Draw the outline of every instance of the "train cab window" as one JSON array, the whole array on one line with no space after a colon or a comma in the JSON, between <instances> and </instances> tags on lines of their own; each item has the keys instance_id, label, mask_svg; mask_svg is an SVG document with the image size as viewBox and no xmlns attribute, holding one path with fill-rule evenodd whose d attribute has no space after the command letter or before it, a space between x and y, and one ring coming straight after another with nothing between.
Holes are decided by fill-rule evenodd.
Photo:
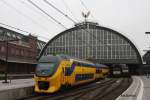
<instances>
[{"instance_id":1,"label":"train cab window","mask_svg":"<svg viewBox=\"0 0 150 100\"><path fill-rule=\"evenodd\" d=\"M49 62L45 63L41 62L43 63L39 63L37 66L36 71L36 75L41 76L48 76L53 74L54 73L56 64L54 63L47 63Z\"/></svg>"},{"instance_id":2,"label":"train cab window","mask_svg":"<svg viewBox=\"0 0 150 100\"><path fill-rule=\"evenodd\" d=\"M100 68L96 68L96 73L100 73L101 71L101 69Z\"/></svg>"}]
</instances>

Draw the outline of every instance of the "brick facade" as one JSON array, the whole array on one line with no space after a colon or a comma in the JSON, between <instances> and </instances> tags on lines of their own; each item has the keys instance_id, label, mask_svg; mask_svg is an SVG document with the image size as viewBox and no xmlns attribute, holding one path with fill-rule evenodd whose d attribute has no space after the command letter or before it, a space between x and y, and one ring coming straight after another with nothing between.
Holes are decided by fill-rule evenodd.
<instances>
[{"instance_id":1,"label":"brick facade","mask_svg":"<svg viewBox=\"0 0 150 100\"><path fill-rule=\"evenodd\" d=\"M20 39L17 41L12 41L8 42L8 60L7 60L9 64L8 65L8 69L9 73L27 73L34 72L36 64L37 63L36 60L38 54L39 48L39 40L34 36L29 34L28 36L23 35L19 33L15 32L5 28L0 27L0 72L4 72L6 67L6 60L7 44L6 40L11 40ZM9 36L11 35L12 37Z\"/></svg>"},{"instance_id":2,"label":"brick facade","mask_svg":"<svg viewBox=\"0 0 150 100\"><path fill-rule=\"evenodd\" d=\"M29 41L25 44L27 45L24 45L20 43L22 41L13 42L9 42L8 45L8 59L11 58L18 59L22 60L20 59L29 60L33 60L33 62L36 58L37 54L37 38L30 35L27 37L29 37ZM6 48L7 50L6 46L6 42L0 42L0 54L3 59L5 59L6 55Z\"/></svg>"}]
</instances>

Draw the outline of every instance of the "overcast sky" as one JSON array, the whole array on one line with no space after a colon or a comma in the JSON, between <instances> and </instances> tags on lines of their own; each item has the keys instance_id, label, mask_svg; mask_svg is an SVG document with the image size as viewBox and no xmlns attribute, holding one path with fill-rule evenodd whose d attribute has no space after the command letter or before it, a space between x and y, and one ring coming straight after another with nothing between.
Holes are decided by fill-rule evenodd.
<instances>
[{"instance_id":1,"label":"overcast sky","mask_svg":"<svg viewBox=\"0 0 150 100\"><path fill-rule=\"evenodd\" d=\"M99 24L99 25L114 29L115 30L121 33L129 38L139 49L142 54L145 53L142 51L148 49L149 46L150 48L150 35L145 35L145 32L150 31L150 0L52 0L47 0L65 13L72 18L77 22L85 21L81 14L81 12L87 12L87 9L91 12L90 16L89 16L88 20L96 22L100 23ZM65 30L64 28L44 14L30 3L26 0L0 0L0 22L19 28L32 33L37 36L41 39L45 41L47 41L59 33ZM74 23L69 20L59 13L54 9L47 4L42 0L30 0L33 2L43 9L45 11L64 25L65 27L70 28L74 26ZM81 2L82 1L83 1L84 5L88 8L86 9ZM27 35L29 33L22 33Z\"/></svg>"}]
</instances>

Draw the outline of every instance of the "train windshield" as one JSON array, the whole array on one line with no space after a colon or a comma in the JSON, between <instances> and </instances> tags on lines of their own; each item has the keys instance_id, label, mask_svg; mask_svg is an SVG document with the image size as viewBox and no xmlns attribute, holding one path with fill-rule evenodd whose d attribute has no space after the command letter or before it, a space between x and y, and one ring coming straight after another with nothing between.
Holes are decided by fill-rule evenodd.
<instances>
[{"instance_id":1,"label":"train windshield","mask_svg":"<svg viewBox=\"0 0 150 100\"><path fill-rule=\"evenodd\" d=\"M38 63L36 70L36 75L39 76L49 76L53 74L56 68L54 67L56 67L56 63L50 63L46 62L48 63L41 62L43 63Z\"/></svg>"}]
</instances>

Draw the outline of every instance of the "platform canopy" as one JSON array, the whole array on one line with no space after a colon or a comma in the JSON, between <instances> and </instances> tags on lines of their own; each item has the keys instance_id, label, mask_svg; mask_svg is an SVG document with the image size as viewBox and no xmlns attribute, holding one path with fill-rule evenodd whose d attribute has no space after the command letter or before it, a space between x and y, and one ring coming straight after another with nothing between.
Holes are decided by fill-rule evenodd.
<instances>
[{"instance_id":1,"label":"platform canopy","mask_svg":"<svg viewBox=\"0 0 150 100\"><path fill-rule=\"evenodd\" d=\"M138 51L136 47L127 37L120 33L116 31L109 28L103 27L98 25L98 23L89 22L85 21L86 22L79 23L74 26L74 27L64 31L57 35L48 42L42 51L39 58L44 55L55 54L65 54L79 58L84 59L86 59L94 61L98 63L103 63L107 64L116 63L137 64L141 64L142 62L141 56Z\"/></svg>"}]
</instances>

